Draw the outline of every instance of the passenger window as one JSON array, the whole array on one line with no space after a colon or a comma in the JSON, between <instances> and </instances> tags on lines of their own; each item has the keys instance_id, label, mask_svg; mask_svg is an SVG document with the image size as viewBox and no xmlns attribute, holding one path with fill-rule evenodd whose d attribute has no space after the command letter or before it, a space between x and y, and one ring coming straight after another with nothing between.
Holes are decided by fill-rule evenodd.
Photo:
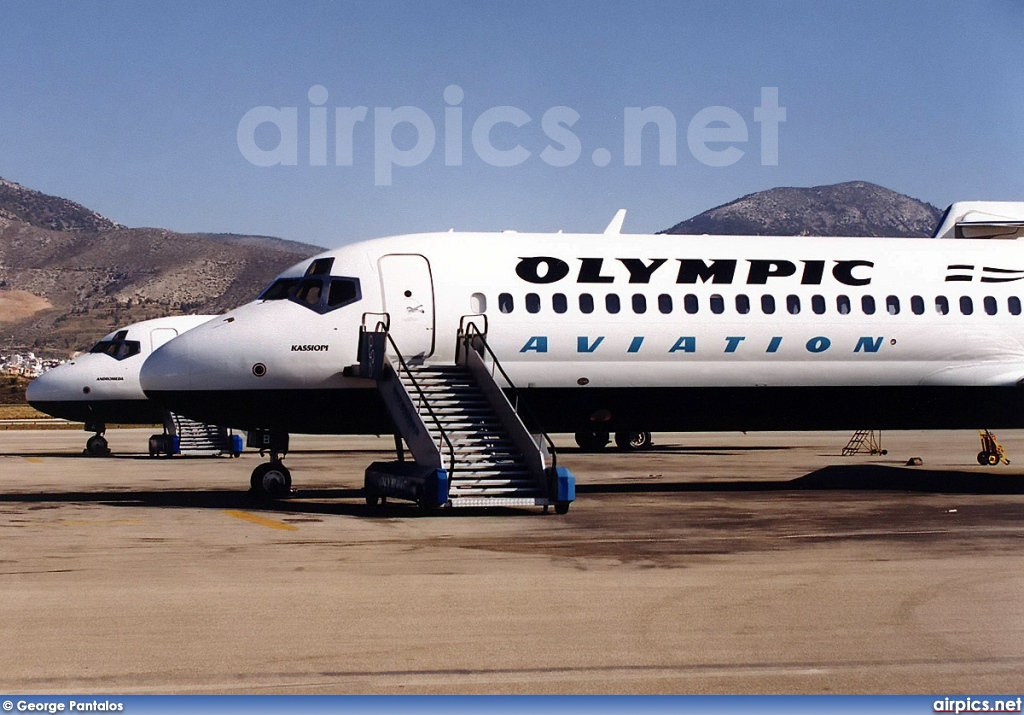
<instances>
[{"instance_id":1,"label":"passenger window","mask_svg":"<svg viewBox=\"0 0 1024 715\"><path fill-rule=\"evenodd\" d=\"M852 310L851 301L849 297L845 295L837 295L837 312L842 315L850 314Z\"/></svg>"},{"instance_id":2,"label":"passenger window","mask_svg":"<svg viewBox=\"0 0 1024 715\"><path fill-rule=\"evenodd\" d=\"M698 312L699 306L697 295L692 294L688 294L684 296L684 309L687 314L695 314Z\"/></svg>"},{"instance_id":3,"label":"passenger window","mask_svg":"<svg viewBox=\"0 0 1024 715\"><path fill-rule=\"evenodd\" d=\"M595 306L593 296L590 294L584 293L579 296L579 306L581 313L588 314L593 313Z\"/></svg>"},{"instance_id":4,"label":"passenger window","mask_svg":"<svg viewBox=\"0 0 1024 715\"><path fill-rule=\"evenodd\" d=\"M961 296L959 301L961 313L964 315L973 315L973 301L971 297L967 296Z\"/></svg>"},{"instance_id":5,"label":"passenger window","mask_svg":"<svg viewBox=\"0 0 1024 715\"><path fill-rule=\"evenodd\" d=\"M506 314L513 312L514 306L513 297L507 293L500 293L498 300L499 312Z\"/></svg>"},{"instance_id":6,"label":"passenger window","mask_svg":"<svg viewBox=\"0 0 1024 715\"><path fill-rule=\"evenodd\" d=\"M922 315L925 311L925 307L924 300L920 295L916 295L911 297L911 306L912 312L916 315Z\"/></svg>"},{"instance_id":7,"label":"passenger window","mask_svg":"<svg viewBox=\"0 0 1024 715\"><path fill-rule=\"evenodd\" d=\"M540 311L541 303L539 295L534 293L528 293L525 297L525 303L526 309L529 313L534 314L538 313Z\"/></svg>"},{"instance_id":8,"label":"passenger window","mask_svg":"<svg viewBox=\"0 0 1024 715\"><path fill-rule=\"evenodd\" d=\"M722 314L725 310L723 297L717 293L710 296L710 308L713 314Z\"/></svg>"},{"instance_id":9,"label":"passenger window","mask_svg":"<svg viewBox=\"0 0 1024 715\"><path fill-rule=\"evenodd\" d=\"M824 314L826 310L826 302L823 296L819 295L813 295L811 301L812 311L818 315Z\"/></svg>"},{"instance_id":10,"label":"passenger window","mask_svg":"<svg viewBox=\"0 0 1024 715\"><path fill-rule=\"evenodd\" d=\"M764 314L774 314L776 308L775 303L775 298L771 295L766 294L761 296L761 309Z\"/></svg>"},{"instance_id":11,"label":"passenger window","mask_svg":"<svg viewBox=\"0 0 1024 715\"><path fill-rule=\"evenodd\" d=\"M478 314L482 314L486 313L487 307L487 303L486 296L481 293L475 293L471 295L470 306L470 312Z\"/></svg>"},{"instance_id":12,"label":"passenger window","mask_svg":"<svg viewBox=\"0 0 1024 715\"><path fill-rule=\"evenodd\" d=\"M948 299L944 296L937 296L935 302L937 312L942 315L945 315L949 313L949 304Z\"/></svg>"},{"instance_id":13,"label":"passenger window","mask_svg":"<svg viewBox=\"0 0 1024 715\"><path fill-rule=\"evenodd\" d=\"M1012 296L1008 298L1008 306L1009 312L1013 315L1020 315L1022 311L1022 307L1020 297Z\"/></svg>"},{"instance_id":14,"label":"passenger window","mask_svg":"<svg viewBox=\"0 0 1024 715\"><path fill-rule=\"evenodd\" d=\"M991 296L984 297L983 303L986 314L991 315L997 315L997 302L995 298Z\"/></svg>"},{"instance_id":15,"label":"passenger window","mask_svg":"<svg viewBox=\"0 0 1024 715\"><path fill-rule=\"evenodd\" d=\"M862 296L861 302L862 304L862 311L868 315L872 315L875 313L876 309L875 299L871 295Z\"/></svg>"},{"instance_id":16,"label":"passenger window","mask_svg":"<svg viewBox=\"0 0 1024 715\"><path fill-rule=\"evenodd\" d=\"M664 314L668 314L672 313L673 307L673 301L671 296L667 294L660 294L658 300L659 311Z\"/></svg>"},{"instance_id":17,"label":"passenger window","mask_svg":"<svg viewBox=\"0 0 1024 715\"><path fill-rule=\"evenodd\" d=\"M617 294L606 294L606 311L611 314L617 314L620 310L620 301Z\"/></svg>"},{"instance_id":18,"label":"passenger window","mask_svg":"<svg viewBox=\"0 0 1024 715\"><path fill-rule=\"evenodd\" d=\"M345 278L335 278L331 280L328 298L328 308L333 309L338 308L353 302L359 299L359 284L357 280Z\"/></svg>"},{"instance_id":19,"label":"passenger window","mask_svg":"<svg viewBox=\"0 0 1024 715\"><path fill-rule=\"evenodd\" d=\"M891 315L895 315L899 314L900 310L900 303L898 297L891 295L886 298L886 306L887 312Z\"/></svg>"},{"instance_id":20,"label":"passenger window","mask_svg":"<svg viewBox=\"0 0 1024 715\"><path fill-rule=\"evenodd\" d=\"M647 309L646 297L642 294L634 294L632 297L632 308L634 313L639 314L645 313Z\"/></svg>"},{"instance_id":21,"label":"passenger window","mask_svg":"<svg viewBox=\"0 0 1024 715\"><path fill-rule=\"evenodd\" d=\"M555 293L552 298L552 302L554 313L563 314L567 312L567 299L565 295L560 293Z\"/></svg>"},{"instance_id":22,"label":"passenger window","mask_svg":"<svg viewBox=\"0 0 1024 715\"><path fill-rule=\"evenodd\" d=\"M749 297L743 294L737 295L735 300L737 313L747 315L750 311L750 302Z\"/></svg>"},{"instance_id":23,"label":"passenger window","mask_svg":"<svg viewBox=\"0 0 1024 715\"><path fill-rule=\"evenodd\" d=\"M800 313L801 306L799 297L795 295L787 295L787 311L791 314L795 315Z\"/></svg>"}]
</instances>

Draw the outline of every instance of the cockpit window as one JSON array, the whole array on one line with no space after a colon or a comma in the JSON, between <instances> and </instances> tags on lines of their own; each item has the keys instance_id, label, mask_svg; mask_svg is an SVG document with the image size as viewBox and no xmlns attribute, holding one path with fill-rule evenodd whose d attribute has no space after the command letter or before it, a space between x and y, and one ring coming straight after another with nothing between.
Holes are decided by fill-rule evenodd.
<instances>
[{"instance_id":1,"label":"cockpit window","mask_svg":"<svg viewBox=\"0 0 1024 715\"><path fill-rule=\"evenodd\" d=\"M330 284L330 290L328 298L328 308L333 309L354 302L359 299L359 284L357 279L349 278L332 278Z\"/></svg>"},{"instance_id":2,"label":"cockpit window","mask_svg":"<svg viewBox=\"0 0 1024 715\"><path fill-rule=\"evenodd\" d=\"M102 353L110 356L119 361L133 356L140 353L141 349L141 342L127 339L127 330L117 331L112 340L103 340L96 344L90 351L90 353Z\"/></svg>"},{"instance_id":3,"label":"cockpit window","mask_svg":"<svg viewBox=\"0 0 1024 715\"><path fill-rule=\"evenodd\" d=\"M273 282L258 298L258 300L280 300L289 298L289 292L302 280L298 278L282 278Z\"/></svg>"},{"instance_id":4,"label":"cockpit window","mask_svg":"<svg viewBox=\"0 0 1024 715\"><path fill-rule=\"evenodd\" d=\"M308 276L324 276L329 275L335 259L334 257L327 257L314 260L307 269L305 275Z\"/></svg>"},{"instance_id":5,"label":"cockpit window","mask_svg":"<svg viewBox=\"0 0 1024 715\"><path fill-rule=\"evenodd\" d=\"M294 299L298 302L313 307L320 303L323 285L323 281L319 279L309 279L301 282L294 294Z\"/></svg>"},{"instance_id":6,"label":"cockpit window","mask_svg":"<svg viewBox=\"0 0 1024 715\"><path fill-rule=\"evenodd\" d=\"M322 314L361 300L360 282L358 278L335 276L329 275L335 263L334 256L313 260L307 268L303 277L279 278L263 291L257 300L289 300Z\"/></svg>"},{"instance_id":7,"label":"cockpit window","mask_svg":"<svg viewBox=\"0 0 1024 715\"><path fill-rule=\"evenodd\" d=\"M259 300L280 300L287 299L320 313L326 313L362 299L359 278L311 275L308 271L306 278L283 278L276 281L260 295Z\"/></svg>"}]
</instances>

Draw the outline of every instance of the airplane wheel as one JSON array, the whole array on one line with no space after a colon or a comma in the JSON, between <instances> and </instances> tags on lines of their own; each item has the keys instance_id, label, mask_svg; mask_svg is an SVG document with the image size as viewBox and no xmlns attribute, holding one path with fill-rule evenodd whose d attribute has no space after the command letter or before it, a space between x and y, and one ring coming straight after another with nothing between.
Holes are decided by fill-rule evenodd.
<instances>
[{"instance_id":1,"label":"airplane wheel","mask_svg":"<svg viewBox=\"0 0 1024 715\"><path fill-rule=\"evenodd\" d=\"M989 452L979 452L977 456L977 460L980 465L989 465Z\"/></svg>"},{"instance_id":2,"label":"airplane wheel","mask_svg":"<svg viewBox=\"0 0 1024 715\"><path fill-rule=\"evenodd\" d=\"M575 439L577 444L583 451L590 452L597 452L602 450L609 443L609 432L599 431L582 430L575 433Z\"/></svg>"},{"instance_id":3,"label":"airplane wheel","mask_svg":"<svg viewBox=\"0 0 1024 715\"><path fill-rule=\"evenodd\" d=\"M277 461L259 465L253 470L250 482L252 494L260 498L271 499L280 499L289 495L291 490L291 476L289 470Z\"/></svg>"},{"instance_id":4,"label":"airplane wheel","mask_svg":"<svg viewBox=\"0 0 1024 715\"><path fill-rule=\"evenodd\" d=\"M107 440L101 435L94 435L87 440L86 449L86 453L90 456L95 457L108 456L110 453Z\"/></svg>"},{"instance_id":5,"label":"airplane wheel","mask_svg":"<svg viewBox=\"0 0 1024 715\"><path fill-rule=\"evenodd\" d=\"M555 510L556 514L563 515L567 514L570 506L570 502L557 502L555 505Z\"/></svg>"},{"instance_id":6,"label":"airplane wheel","mask_svg":"<svg viewBox=\"0 0 1024 715\"><path fill-rule=\"evenodd\" d=\"M377 507L380 503L380 499L378 495L374 492L367 491L365 494L365 502L368 506L373 507Z\"/></svg>"},{"instance_id":7,"label":"airplane wheel","mask_svg":"<svg viewBox=\"0 0 1024 715\"><path fill-rule=\"evenodd\" d=\"M619 449L627 451L636 451L646 449L650 447L652 443L651 432L615 432L615 443Z\"/></svg>"},{"instance_id":8,"label":"airplane wheel","mask_svg":"<svg viewBox=\"0 0 1024 715\"><path fill-rule=\"evenodd\" d=\"M995 466L999 464L1000 458L997 453L988 453L988 465Z\"/></svg>"}]
</instances>

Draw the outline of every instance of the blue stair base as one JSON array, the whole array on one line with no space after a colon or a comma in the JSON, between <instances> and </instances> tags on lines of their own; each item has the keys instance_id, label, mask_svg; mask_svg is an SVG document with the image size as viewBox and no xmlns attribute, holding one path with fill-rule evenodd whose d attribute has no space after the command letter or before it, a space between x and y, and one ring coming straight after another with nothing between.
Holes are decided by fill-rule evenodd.
<instances>
[{"instance_id":1,"label":"blue stair base","mask_svg":"<svg viewBox=\"0 0 1024 715\"><path fill-rule=\"evenodd\" d=\"M564 467L555 467L556 479L556 497L554 501L568 503L574 501L576 497L575 488L575 478L568 468Z\"/></svg>"}]
</instances>

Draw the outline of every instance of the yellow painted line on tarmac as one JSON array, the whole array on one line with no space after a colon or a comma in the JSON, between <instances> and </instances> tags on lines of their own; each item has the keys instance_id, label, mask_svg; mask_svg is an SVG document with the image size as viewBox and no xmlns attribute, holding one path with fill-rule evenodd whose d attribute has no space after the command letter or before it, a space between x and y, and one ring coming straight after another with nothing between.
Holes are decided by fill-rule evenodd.
<instances>
[{"instance_id":1,"label":"yellow painted line on tarmac","mask_svg":"<svg viewBox=\"0 0 1024 715\"><path fill-rule=\"evenodd\" d=\"M44 459L39 457L26 457L25 460L34 463L40 463L44 462Z\"/></svg>"},{"instance_id":2,"label":"yellow painted line on tarmac","mask_svg":"<svg viewBox=\"0 0 1024 715\"><path fill-rule=\"evenodd\" d=\"M270 528L280 530L293 531L299 529L296 526L282 522L266 518L243 511L235 510L223 510L225 514L238 519Z\"/></svg>"}]
</instances>

